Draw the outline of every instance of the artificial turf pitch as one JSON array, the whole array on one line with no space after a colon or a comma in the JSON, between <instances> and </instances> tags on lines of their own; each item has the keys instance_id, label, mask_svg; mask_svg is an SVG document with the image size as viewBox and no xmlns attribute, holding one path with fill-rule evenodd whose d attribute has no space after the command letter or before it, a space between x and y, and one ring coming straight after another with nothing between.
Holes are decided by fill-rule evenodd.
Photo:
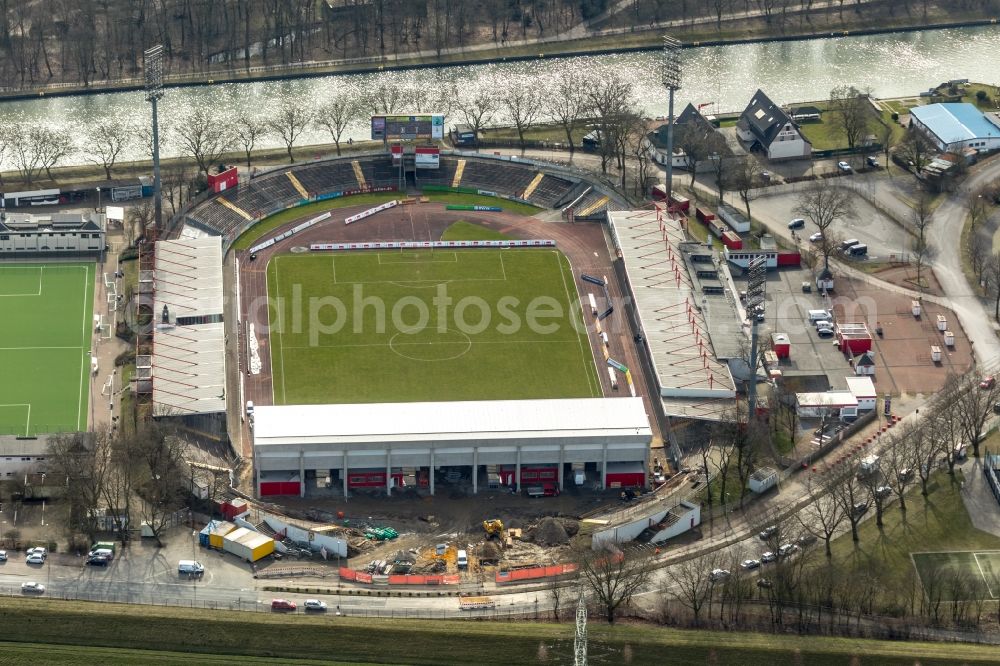
<instances>
[{"instance_id":1,"label":"artificial turf pitch","mask_svg":"<svg viewBox=\"0 0 1000 666\"><path fill-rule=\"evenodd\" d=\"M0 377L0 435L33 436L42 433L82 431L87 430L88 382L92 329L94 264L90 263L0 264Z\"/></svg>"},{"instance_id":2,"label":"artificial turf pitch","mask_svg":"<svg viewBox=\"0 0 1000 666\"><path fill-rule=\"evenodd\" d=\"M939 597L944 600L953 601L956 595L968 599L975 598L1000 599L1000 551L957 551L953 552L934 552L912 553L912 558L925 591L930 596ZM965 585L952 584L951 580L956 576L960 576Z\"/></svg>"},{"instance_id":3,"label":"artificial turf pitch","mask_svg":"<svg viewBox=\"0 0 1000 666\"><path fill-rule=\"evenodd\" d=\"M306 404L598 397L601 391L570 266L564 255L554 249L487 249L365 252L275 256L267 270L270 307L272 380L275 404Z\"/></svg>"}]
</instances>

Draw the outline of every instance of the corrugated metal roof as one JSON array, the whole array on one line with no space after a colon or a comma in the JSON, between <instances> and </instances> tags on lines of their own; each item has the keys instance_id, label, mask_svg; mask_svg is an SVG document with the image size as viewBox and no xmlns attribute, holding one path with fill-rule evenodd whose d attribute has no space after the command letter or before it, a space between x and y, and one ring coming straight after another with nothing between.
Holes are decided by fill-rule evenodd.
<instances>
[{"instance_id":1,"label":"corrugated metal roof","mask_svg":"<svg viewBox=\"0 0 1000 666\"><path fill-rule=\"evenodd\" d=\"M938 137L942 142L949 144L983 138L1000 137L1000 128L990 122L982 112L970 103L941 103L911 108L911 115Z\"/></svg>"},{"instance_id":2,"label":"corrugated metal roof","mask_svg":"<svg viewBox=\"0 0 1000 666\"><path fill-rule=\"evenodd\" d=\"M255 445L283 444L289 441L343 442L423 440L427 439L450 440L477 438L525 438L580 434L595 435L637 434L652 436L641 397L568 399L350 404L276 406L256 406L254 418Z\"/></svg>"}]
</instances>

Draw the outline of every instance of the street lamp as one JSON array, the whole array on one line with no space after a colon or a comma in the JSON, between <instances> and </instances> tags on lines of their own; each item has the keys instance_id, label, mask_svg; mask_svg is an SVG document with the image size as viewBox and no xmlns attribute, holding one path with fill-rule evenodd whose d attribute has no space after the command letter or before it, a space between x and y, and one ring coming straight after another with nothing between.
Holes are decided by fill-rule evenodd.
<instances>
[{"instance_id":1,"label":"street lamp","mask_svg":"<svg viewBox=\"0 0 1000 666\"><path fill-rule=\"evenodd\" d=\"M96 210L99 214L101 207L101 189L102 188L98 187L96 188L98 200L98 205Z\"/></svg>"},{"instance_id":2,"label":"street lamp","mask_svg":"<svg viewBox=\"0 0 1000 666\"><path fill-rule=\"evenodd\" d=\"M162 204L160 166L159 143L158 110L157 103L163 95L163 62L164 50L162 45L157 45L145 51L143 55L144 65L146 101L151 102L152 112L152 140L154 188L154 221L158 232L162 226Z\"/></svg>"}]
</instances>

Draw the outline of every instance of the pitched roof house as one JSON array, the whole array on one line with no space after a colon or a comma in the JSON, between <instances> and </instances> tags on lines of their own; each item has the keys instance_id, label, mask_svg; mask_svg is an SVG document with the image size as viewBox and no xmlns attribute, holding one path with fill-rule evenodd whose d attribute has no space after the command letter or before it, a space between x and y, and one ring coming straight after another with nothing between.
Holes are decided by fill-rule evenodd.
<instances>
[{"instance_id":1,"label":"pitched roof house","mask_svg":"<svg viewBox=\"0 0 1000 666\"><path fill-rule=\"evenodd\" d=\"M689 168L689 163L681 145L681 133L692 130L699 131L704 137L717 137L714 148L725 156L730 154L724 138L715 127L694 105L689 103L674 120L674 147L673 166L679 168ZM666 149L669 124L664 124L646 135L647 146L654 160L661 164L665 164L667 157ZM706 162L698 165L698 172L706 169L710 165Z\"/></svg>"},{"instance_id":2,"label":"pitched roof house","mask_svg":"<svg viewBox=\"0 0 1000 666\"><path fill-rule=\"evenodd\" d=\"M812 145L805 139L798 126L779 106L769 99L759 88L741 115L736 127L738 138L747 145L751 151L762 151L771 160L806 158L811 157Z\"/></svg>"}]
</instances>

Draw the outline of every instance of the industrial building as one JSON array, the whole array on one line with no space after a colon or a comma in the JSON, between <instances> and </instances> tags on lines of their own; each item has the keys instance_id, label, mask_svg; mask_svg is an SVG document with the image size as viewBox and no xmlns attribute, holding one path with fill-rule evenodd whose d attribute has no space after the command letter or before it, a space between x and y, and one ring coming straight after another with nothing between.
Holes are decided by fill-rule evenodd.
<instances>
[{"instance_id":1,"label":"industrial building","mask_svg":"<svg viewBox=\"0 0 1000 666\"><path fill-rule=\"evenodd\" d=\"M984 113L970 103L940 103L914 107L910 112L911 125L922 132L937 149L943 152L960 152L968 147L980 152L986 152L1000 148L1000 116L995 113Z\"/></svg>"},{"instance_id":2,"label":"industrial building","mask_svg":"<svg viewBox=\"0 0 1000 666\"><path fill-rule=\"evenodd\" d=\"M105 250L106 220L104 214L87 213L54 213L39 215L23 213L0 213L0 257L69 255L98 256Z\"/></svg>"},{"instance_id":3,"label":"industrial building","mask_svg":"<svg viewBox=\"0 0 1000 666\"><path fill-rule=\"evenodd\" d=\"M344 494L369 486L389 493L400 485L406 470L415 470L418 479L426 479L426 490L434 495L436 483L458 474L471 477L473 492L478 492L480 477L487 478L503 465L511 466L511 478L526 484L541 483L541 475L561 491L568 473L581 468L600 475L601 485L608 486L609 465L616 463L646 464L652 433L641 398L613 398L309 405L255 407L253 435L256 488L260 496L296 494L305 497L308 487L342 488Z\"/></svg>"}]
</instances>

